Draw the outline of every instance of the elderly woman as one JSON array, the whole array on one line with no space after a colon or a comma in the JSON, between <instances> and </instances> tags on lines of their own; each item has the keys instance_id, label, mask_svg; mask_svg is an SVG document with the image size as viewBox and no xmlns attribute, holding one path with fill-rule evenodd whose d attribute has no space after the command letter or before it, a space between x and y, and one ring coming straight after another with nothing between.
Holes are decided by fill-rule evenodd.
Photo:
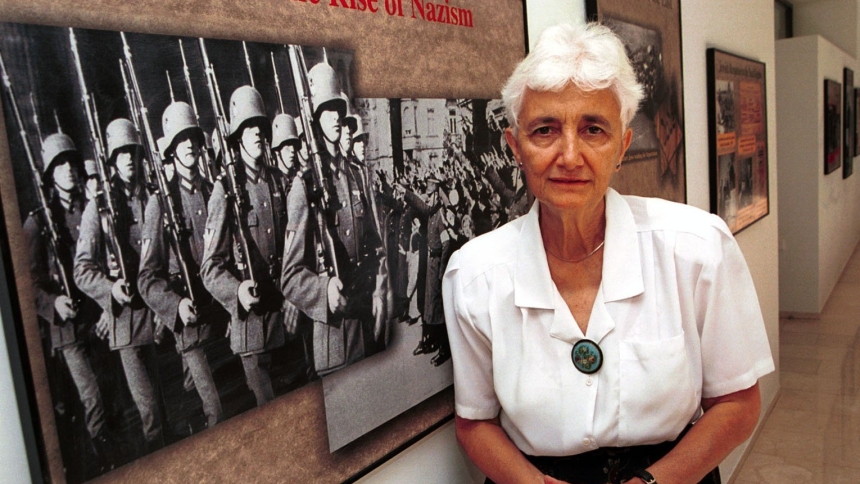
<instances>
[{"instance_id":1,"label":"elderly woman","mask_svg":"<svg viewBox=\"0 0 860 484\"><path fill-rule=\"evenodd\" d=\"M719 483L718 464L753 432L761 408L757 381L774 367L753 282L736 241L720 218L691 207L657 199L623 196L608 187L633 137L628 126L643 95L618 37L600 24L548 28L535 48L517 68L502 92L511 126L505 136L536 200L528 214L465 245L451 257L443 282L445 310L454 366L457 439L491 483Z\"/></svg>"}]
</instances>

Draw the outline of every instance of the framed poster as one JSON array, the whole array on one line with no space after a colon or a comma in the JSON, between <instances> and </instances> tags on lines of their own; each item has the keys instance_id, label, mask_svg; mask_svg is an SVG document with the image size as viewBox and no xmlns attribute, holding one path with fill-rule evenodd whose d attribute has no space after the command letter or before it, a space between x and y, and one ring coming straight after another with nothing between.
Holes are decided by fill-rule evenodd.
<instances>
[{"instance_id":1,"label":"framed poster","mask_svg":"<svg viewBox=\"0 0 860 484\"><path fill-rule=\"evenodd\" d=\"M711 48L707 50L708 109L709 135L711 212L720 216L735 234L769 214L768 154L767 145L766 67L763 63Z\"/></svg>"},{"instance_id":2,"label":"framed poster","mask_svg":"<svg viewBox=\"0 0 860 484\"><path fill-rule=\"evenodd\" d=\"M860 89L855 88L853 92L854 114L855 112L854 127L854 142L852 151L855 157L860 155Z\"/></svg>"},{"instance_id":3,"label":"framed poster","mask_svg":"<svg viewBox=\"0 0 860 484\"><path fill-rule=\"evenodd\" d=\"M824 174L826 175L831 173L840 167L842 160L841 146L842 124L842 86L836 81L825 79L824 82Z\"/></svg>"},{"instance_id":4,"label":"framed poster","mask_svg":"<svg viewBox=\"0 0 860 484\"><path fill-rule=\"evenodd\" d=\"M621 193L646 196L655 196L682 203L686 202L683 96L680 1L644 2L633 0L586 0L586 17L592 21L599 21L614 30L624 42L637 76L645 91L645 96L637 114L631 122L633 140L622 162L622 169L613 179L612 186Z\"/></svg>"},{"instance_id":5,"label":"framed poster","mask_svg":"<svg viewBox=\"0 0 860 484\"><path fill-rule=\"evenodd\" d=\"M854 139L855 135L854 88L854 71L848 68L843 68L843 104L844 108L843 117L843 138L842 142L843 158L843 178L849 177L853 172L853 159L855 155L854 149L855 143Z\"/></svg>"},{"instance_id":6,"label":"framed poster","mask_svg":"<svg viewBox=\"0 0 860 484\"><path fill-rule=\"evenodd\" d=\"M108 19L92 5L12 1L0 18L43 21L63 28L24 23L0 23L0 50L9 76L2 95L5 128L0 135L0 185L8 239L4 237L13 318L4 316L10 346L20 347L20 372L33 445L34 482L161 482L177 475L189 480L281 481L352 482L450 419L453 413L450 361L439 331L426 329L430 310L417 302L439 287L419 277L428 218L391 202L392 194L410 192L413 203L431 207L443 230L436 235L449 249L462 241L464 225L479 234L512 217L510 199L528 200L513 164L500 147L501 130L498 102L491 99L525 49L522 32L495 32L490 25L522 25L522 3L447 5L446 21L415 3L402 2L403 12L358 10L348 2L279 2L241 16L212 15L204 22L182 2L165 2L143 15L131 6L117 8ZM196 168L205 178L210 167L230 180L224 152L239 156L242 133L258 128L272 174L286 151L270 151L292 132L277 122L288 114L303 133L322 127L306 127L293 54L302 54L307 79L316 66L327 64L333 74L306 86L312 108L329 104L312 100L319 85L337 86L338 144L324 145L355 157L362 146L368 163L348 178L362 187L337 195L360 200L340 207L360 207L365 231L376 232L378 247L364 256L365 266L388 273L380 329L359 352L323 367L310 307L298 307L307 286L289 281L280 252L288 237L272 237L274 251L265 266L253 266L256 282L269 277L303 317L283 318L283 335L266 334L283 343L249 366L234 341L236 322L232 317L199 316L211 323L208 337L201 338L204 358L189 364L183 354L185 331L173 318L159 328L152 317L153 340L143 345L143 367L126 366L116 328L109 327L103 340L101 318L85 311L76 292L72 304L42 305L38 287L77 286L83 270L75 274L78 243L62 238L65 279L54 270L47 279L34 277L34 261L54 263L52 257L32 257L30 248L46 252L44 230L27 231L42 192L56 203L58 173L74 172L79 195L90 177L120 175L118 162L141 152L115 140L139 138L149 161L168 158L184 149L178 139L196 123L204 135L188 137L207 148ZM71 354L53 341L57 309L90 315ZM272 213L287 211L302 152L297 149L285 186L270 185ZM256 246L245 249L253 262L260 234L288 229L257 214L239 218ZM366 314L356 319L370 327L378 288L372 284L346 284ZM124 260L137 271L136 256L111 259L112 242L99 247L111 279L117 278L113 260ZM155 193L160 165L149 163L139 172L155 181L125 194ZM184 129L169 130L168 107L185 102ZM271 400L255 391L262 388L248 376L263 368L271 381ZM391 52L376 48L404 28L413 35ZM151 238L129 239L141 260L156 250ZM442 47L462 53L462 65L436 49L459 28L458 42ZM156 411L140 402L142 381L152 386ZM212 382L221 407L219 418L203 397ZM321 223L336 238L355 233L343 224ZM107 155L102 168L87 172L87 160L98 159L99 143ZM129 233L146 218L124 218L117 233ZM194 379L201 361L207 361L213 382ZM178 180L177 162L162 165L166 180ZM287 33L271 20L272 16L301 24ZM219 240L218 223L211 223L200 240ZM87 385L73 373L86 365L95 376ZM108 326L117 322L111 283ZM108 129L119 118L129 119L124 132ZM488 35L499 49L498 55L486 57ZM181 273L170 261L171 282L182 281ZM112 431L110 441L100 441L99 425ZM206 229L209 216L185 226ZM79 225L63 222L61 232L75 232ZM333 172L325 172L323 182L336 184ZM232 123L246 115L263 121ZM401 252L404 260L380 255ZM238 262L228 272L245 271Z\"/></svg>"}]
</instances>

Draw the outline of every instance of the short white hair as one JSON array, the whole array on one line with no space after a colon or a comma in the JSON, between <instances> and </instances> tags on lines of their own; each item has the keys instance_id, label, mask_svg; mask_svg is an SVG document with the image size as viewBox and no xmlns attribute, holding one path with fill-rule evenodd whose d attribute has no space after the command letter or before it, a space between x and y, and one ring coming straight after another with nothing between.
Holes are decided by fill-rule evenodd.
<instances>
[{"instance_id":1,"label":"short white hair","mask_svg":"<svg viewBox=\"0 0 860 484\"><path fill-rule=\"evenodd\" d=\"M502 99L506 109L506 116L515 133L518 129L517 119L522 108L524 96L527 89L539 92L559 92L571 85L585 92L609 89L617 96L621 109L620 114L622 125L626 128L635 115L643 95L643 91L628 57L623 43L607 26L596 23L574 25L565 24L549 27L540 36L533 50L518 65L502 90Z\"/></svg>"}]
</instances>

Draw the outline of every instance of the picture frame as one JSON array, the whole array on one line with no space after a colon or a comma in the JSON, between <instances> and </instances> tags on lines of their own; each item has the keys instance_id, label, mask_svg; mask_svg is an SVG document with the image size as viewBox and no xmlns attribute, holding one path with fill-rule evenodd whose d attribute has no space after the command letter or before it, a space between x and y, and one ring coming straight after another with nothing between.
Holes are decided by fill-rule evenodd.
<instances>
[{"instance_id":1,"label":"picture frame","mask_svg":"<svg viewBox=\"0 0 860 484\"><path fill-rule=\"evenodd\" d=\"M742 57L714 48L709 48L706 53L708 92L708 122L710 165L710 189L711 211L723 219L734 234L739 232L769 214L769 190L766 79L766 65L762 62Z\"/></svg>"},{"instance_id":2,"label":"picture frame","mask_svg":"<svg viewBox=\"0 0 860 484\"><path fill-rule=\"evenodd\" d=\"M854 156L860 156L860 89L855 88L853 91L853 98L855 118L854 121L854 141L852 151Z\"/></svg>"},{"instance_id":3,"label":"picture frame","mask_svg":"<svg viewBox=\"0 0 860 484\"><path fill-rule=\"evenodd\" d=\"M839 82L829 79L824 79L824 86L823 106L824 112L824 131L823 135L824 143L824 174L827 175L833 172L841 166L842 162L841 142L842 130L842 110L843 106L842 101L842 86Z\"/></svg>"},{"instance_id":4,"label":"picture frame","mask_svg":"<svg viewBox=\"0 0 860 484\"><path fill-rule=\"evenodd\" d=\"M843 179L852 175L853 171L853 163L855 154L854 149L855 144L856 116L854 102L854 73L852 69L845 67L843 70L843 137L842 141L843 159Z\"/></svg>"},{"instance_id":5,"label":"picture frame","mask_svg":"<svg viewBox=\"0 0 860 484\"><path fill-rule=\"evenodd\" d=\"M586 18L590 21L597 21L607 26L619 35L624 43L639 80L645 91L645 98L630 125L633 131L633 140L623 160L620 172L613 178L612 187L624 194L659 197L682 203L686 203L686 183L682 52L680 0L667 0L659 2L643 2L635 0L586 0Z\"/></svg>"},{"instance_id":6,"label":"picture frame","mask_svg":"<svg viewBox=\"0 0 860 484\"><path fill-rule=\"evenodd\" d=\"M70 480L67 467L74 466L74 457L63 453L63 416L58 413L51 382L55 374L50 347L46 351L34 311L26 241L22 226L35 198L32 181L20 176L21 151L14 120L7 111L9 103L4 86L3 99L6 129L0 133L0 181L5 234L0 239L11 296L3 306L3 324L12 360L17 393L34 482L82 482L97 478L102 482L163 482L167 475L202 481L214 474L235 481L302 480L317 482L354 482L453 418L453 391L449 383L442 388L389 399L409 406L404 410L373 413L371 427L359 427L332 451L326 416L326 382L317 380L284 394L262 407L229 413L231 418L169 444L168 451L128 453L136 457L104 472L80 473ZM367 12L356 22L357 12L338 5L272 2L272 10L303 25L289 31L297 43L319 49L310 59L316 61L329 56L356 107L366 100L390 100L381 94L454 103L461 109L472 109L473 103L487 109L488 101L477 96L493 96L509 69L525 50L524 35L498 34L499 55L485 57L488 24L522 25L522 4L513 1L502 9L490 2L467 5L477 20L452 48L487 60L478 71L464 68L475 59L456 65L440 61L434 47L445 44L431 39L448 36L448 29L465 27L435 23L406 16ZM60 1L52 13L28 13L26 6L6 11L2 20L46 22L17 24L80 31L109 29L112 44L118 42L119 30L129 33L134 55L142 64L146 55L136 48L141 37L164 35L229 43L233 52L241 52L239 36L252 31L255 37L247 40L255 72L265 71L269 61L263 45L276 44L284 48L283 28L263 22L272 11L258 10L237 24L235 19L214 17L203 23L187 20L194 17L182 2L165 2L141 15L128 17L119 14L108 23L101 12L77 12L78 4ZM94 75L90 69L104 59L104 71L119 74L115 56L100 55L98 49L82 49L88 79ZM21 62L13 78L16 86L28 85L35 77L48 77L37 68L28 70L27 53L18 50L14 56ZM126 110L123 98L106 96L95 81L93 89L101 114ZM414 35L395 52L383 52L369 47L381 44L393 32L402 32L405 25ZM156 89L151 79L141 82L146 98L170 96L163 71ZM72 139L79 140L84 129L79 125L69 127L67 108L59 109L58 117ZM198 66L191 66L197 100L204 105L205 87ZM345 53L352 49L365 67L351 72L340 69L336 63L351 64ZM73 78L60 69L54 81L58 91L69 93ZM422 52L424 67L435 74L414 77L414 50ZM274 105L271 70L256 81L265 83L265 103ZM332 32L347 25L356 33L350 41L332 40ZM180 70L170 73L177 98L185 99ZM219 71L219 77L238 74L247 77L240 61ZM19 88L16 98L31 118L27 89ZM50 107L39 109L41 124L55 127ZM162 104L151 107L150 120L160 130ZM409 340L409 357L426 359L427 367L433 354L413 356L418 338ZM68 62L72 58L65 41L55 56ZM361 378L357 367L378 359L375 355L347 368ZM393 126L386 116L379 116L379 130ZM37 147L35 131L27 118L27 134ZM68 103L80 110L77 93L71 93ZM162 57L178 63L178 48ZM366 390L384 398L386 394L366 383ZM3 53L20 39L0 44ZM279 69L283 83L289 75L285 66ZM132 407L120 405L120 413L134 413ZM74 439L74 445L88 445L87 439ZM448 110L437 110L447 124ZM258 29L243 29L242 24L264 26ZM65 384L73 401L77 392ZM463 75L441 74L446 68ZM260 469L259 458L272 464ZM402 133L389 133L393 143ZM211 130L212 119L201 121ZM410 327L420 335L421 324ZM83 425L77 420L78 436ZM422 148L437 148L425 142ZM222 93L226 103L230 91ZM102 129L110 119L102 119Z\"/></svg>"}]
</instances>

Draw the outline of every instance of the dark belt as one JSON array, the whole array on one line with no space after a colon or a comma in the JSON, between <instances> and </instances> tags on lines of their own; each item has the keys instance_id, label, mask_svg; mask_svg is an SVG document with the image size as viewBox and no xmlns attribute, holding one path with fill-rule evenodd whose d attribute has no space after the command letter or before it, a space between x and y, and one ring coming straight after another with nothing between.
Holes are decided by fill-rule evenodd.
<instances>
[{"instance_id":1,"label":"dark belt","mask_svg":"<svg viewBox=\"0 0 860 484\"><path fill-rule=\"evenodd\" d=\"M571 456L535 456L525 455L526 459L539 469L542 473L572 484L619 484L632 478L634 470L646 468L670 452L692 426L688 426L675 441L670 441L657 444L623 447L604 447L591 451ZM718 468L714 468L699 484L722 484ZM489 477L484 484L493 484Z\"/></svg>"}]
</instances>

